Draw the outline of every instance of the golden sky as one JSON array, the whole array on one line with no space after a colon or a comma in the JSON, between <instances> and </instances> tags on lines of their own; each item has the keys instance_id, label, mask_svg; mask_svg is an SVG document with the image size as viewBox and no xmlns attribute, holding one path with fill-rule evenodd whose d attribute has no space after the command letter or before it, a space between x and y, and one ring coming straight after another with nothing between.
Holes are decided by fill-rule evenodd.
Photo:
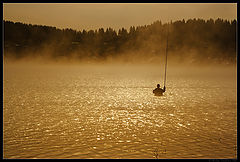
<instances>
[{"instance_id":1,"label":"golden sky","mask_svg":"<svg viewBox=\"0 0 240 162\"><path fill-rule=\"evenodd\" d=\"M3 16L4 20L10 20L10 21L27 23L43 25L54 26L58 28L71 28L77 30L81 30L86 29L86 30L110 27L117 30L123 27L127 29L131 26L146 25L150 24L157 20L161 20L163 23L171 21L194 18L208 19L212 18L213 19L221 18L230 20L237 19L237 3L131 3L62 3L3 3Z\"/></svg>"}]
</instances>

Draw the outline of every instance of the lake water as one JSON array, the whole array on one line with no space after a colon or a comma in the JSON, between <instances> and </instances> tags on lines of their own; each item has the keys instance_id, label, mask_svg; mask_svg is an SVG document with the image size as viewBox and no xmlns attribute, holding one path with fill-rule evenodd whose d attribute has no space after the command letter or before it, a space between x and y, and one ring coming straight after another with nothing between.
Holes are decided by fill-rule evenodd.
<instances>
[{"instance_id":1,"label":"lake water","mask_svg":"<svg viewBox=\"0 0 240 162\"><path fill-rule=\"evenodd\" d=\"M236 67L210 68L168 68L166 92L160 97L154 96L152 92L157 83L163 84L164 69L158 66L129 66L125 65L119 66L108 66L52 65L4 64L3 93L3 158L75 158L79 159L90 158L149 158L153 159L158 158L176 159L189 158L237 158L237 98Z\"/></svg>"}]
</instances>

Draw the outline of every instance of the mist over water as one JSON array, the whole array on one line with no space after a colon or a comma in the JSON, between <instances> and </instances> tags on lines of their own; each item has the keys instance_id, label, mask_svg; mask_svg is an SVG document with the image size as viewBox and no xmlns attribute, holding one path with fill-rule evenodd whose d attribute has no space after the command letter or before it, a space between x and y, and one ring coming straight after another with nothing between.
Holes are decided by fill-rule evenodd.
<instances>
[{"instance_id":1,"label":"mist over water","mask_svg":"<svg viewBox=\"0 0 240 162\"><path fill-rule=\"evenodd\" d=\"M236 45L237 20L207 19L194 18L194 19L172 21L168 23L162 23L159 19L151 24L139 26L132 26L128 29L122 28L117 31L110 27L105 29L75 31L71 29L61 29L51 26L31 24L26 24L21 22L3 21L4 34L3 91L3 157L7 159L30 159L34 158L73 159L107 158L168 159L197 158L212 159L237 159L237 122ZM163 96L154 96L153 91L159 83L163 89L166 59L167 59L166 91Z\"/></svg>"},{"instance_id":2,"label":"mist over water","mask_svg":"<svg viewBox=\"0 0 240 162\"><path fill-rule=\"evenodd\" d=\"M200 65L176 64L169 61L167 68L166 92L160 97L154 96L152 91L159 82L163 88L164 72L164 62L162 58L160 64L140 63L123 63L119 61L108 63L96 63L87 61L80 63L74 60L70 63L62 61L55 62L39 60L35 61L31 60L11 61L4 59L3 93L3 148L4 158L102 158L185 158L236 158L237 136L237 104L236 65Z\"/></svg>"}]
</instances>

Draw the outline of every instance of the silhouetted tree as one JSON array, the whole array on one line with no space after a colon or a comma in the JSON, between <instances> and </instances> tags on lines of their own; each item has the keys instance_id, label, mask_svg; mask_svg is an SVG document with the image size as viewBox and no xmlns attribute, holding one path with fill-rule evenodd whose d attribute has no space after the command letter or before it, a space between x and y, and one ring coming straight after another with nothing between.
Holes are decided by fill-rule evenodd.
<instances>
[{"instance_id":1,"label":"silhouetted tree","mask_svg":"<svg viewBox=\"0 0 240 162\"><path fill-rule=\"evenodd\" d=\"M4 33L3 37L4 45L4 56L11 56L16 58L23 57L29 54L32 56L38 55L41 50L48 48L50 57L57 58L63 56L68 57L72 57L72 53L80 59L85 57L92 58L99 58L104 59L109 56L113 57L122 54L130 52L134 53L142 52L147 54L151 53L152 54L163 55L166 47L167 30L169 29L169 52L177 53L176 57L184 58L189 56L189 51L196 50L195 60L213 59L216 60L227 60L234 61L236 58L236 20L231 21L220 19L213 20L193 19L183 20L163 24L159 21L154 22L150 25L138 26L131 26L129 32L124 28L119 29L117 32L111 28L85 31L87 30L78 31L70 29L63 29L61 30L54 27L38 25L26 24L18 22L3 21Z\"/></svg>"}]
</instances>

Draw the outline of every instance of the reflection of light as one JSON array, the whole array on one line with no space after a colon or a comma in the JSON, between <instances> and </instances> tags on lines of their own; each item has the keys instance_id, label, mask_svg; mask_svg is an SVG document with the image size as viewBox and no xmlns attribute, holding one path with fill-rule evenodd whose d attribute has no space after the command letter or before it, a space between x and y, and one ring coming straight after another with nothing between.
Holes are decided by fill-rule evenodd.
<instances>
[{"instance_id":1,"label":"reflection of light","mask_svg":"<svg viewBox=\"0 0 240 162\"><path fill-rule=\"evenodd\" d=\"M103 77L100 81L88 79L90 86L78 86L77 90L72 91L72 87L75 87L76 81L66 80L57 86L53 83L50 93L48 93L47 88L39 90L39 97L34 97L32 101L32 96L25 96L24 103L30 105L20 109L17 105L15 112L12 105L7 105L4 109L4 113L10 112L9 119L5 117L5 128L9 129L14 128L13 132L17 133L24 130L25 136L29 140L36 140L38 143L39 137L34 135L34 131L45 133L46 138L55 139L45 146L59 145L58 150L64 150L61 148L76 150L81 147L86 148L86 154L91 157L95 156L96 152L90 152L94 149L98 149L100 155L107 156L120 153L123 145L129 146L137 150L135 153L136 157L143 157L141 150L147 152L149 148L153 146L152 142L159 145L159 142L173 141L174 138L181 147L185 148L186 143L190 142L201 135L211 136L206 129L209 129L207 125L204 128L204 123L211 122L210 128L217 132L221 131L223 134L227 129L227 133L235 135L234 127L230 130L225 128L224 126L218 129L219 124L224 124L226 127L231 126L232 122L228 125L228 121L235 121L236 117L232 119L228 118L220 118L236 112L229 109L226 111L220 109L226 106L230 108L236 99L236 90L233 94L231 89L226 89L228 95L227 100L222 95L217 93L222 89L209 90L207 93L202 93L201 88L181 88L179 85L183 87L188 87L189 82L195 84L194 80L189 80L183 84L182 80L176 80L172 95L167 95L157 98L152 95L152 88L139 88L134 85L139 83L131 79L123 81L117 77L113 80L110 76L106 79ZM77 77L76 73L72 73L72 78L76 77L79 84L87 77L83 75ZM22 95L17 90L12 98L16 100L16 105L21 104L18 97ZM77 155L76 157L83 157L84 148L81 153L77 152L70 155L63 153L63 157L65 156ZM26 84L22 84L23 89L36 88ZM38 145L33 142L32 149L40 150ZM181 141L181 135L191 135L185 140ZM112 81L105 85L105 80L112 79ZM144 84L150 85L152 81L146 81ZM10 131L5 131L6 136L9 137L8 132ZM216 117L214 114L220 114L220 117ZM108 146L114 148L105 150ZM28 149L32 148L29 146L23 146ZM212 83L216 87L217 81ZM16 140L22 136L15 136ZM55 138L59 135L61 140ZM59 87L67 87L63 89L59 89ZM49 98L55 100L49 102ZM202 155L208 155L208 151ZM177 153L172 150L171 154ZM217 107L221 102L223 105ZM205 87L210 87L208 83ZM221 110L221 114L216 111ZM211 139L207 143L211 144ZM75 142L75 146L70 144ZM201 143L205 150L205 145ZM225 150L220 153L225 154ZM183 152L187 155L189 152ZM193 151L188 154L194 154ZM34 84L38 85L38 81ZM68 94L67 98L64 94ZM13 105L14 100L11 100ZM46 78L43 79L48 82ZM29 99L31 102L27 103ZM116 144L117 140L119 144Z\"/></svg>"}]
</instances>

